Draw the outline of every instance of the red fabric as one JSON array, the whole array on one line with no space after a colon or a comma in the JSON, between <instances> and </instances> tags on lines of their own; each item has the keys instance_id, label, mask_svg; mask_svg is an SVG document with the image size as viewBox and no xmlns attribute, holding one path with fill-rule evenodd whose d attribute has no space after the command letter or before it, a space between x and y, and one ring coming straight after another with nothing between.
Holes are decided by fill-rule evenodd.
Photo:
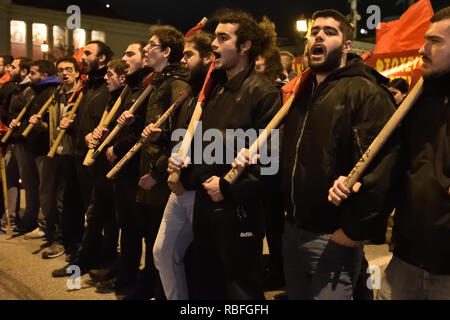
<instances>
[{"instance_id":1,"label":"red fabric","mask_svg":"<svg viewBox=\"0 0 450 320\"><path fill-rule=\"evenodd\" d=\"M210 67L206 77L201 91L199 95L198 102L204 102L209 94L213 87L213 82L210 76L215 67L215 60L213 60L210 65Z\"/></svg>"},{"instance_id":2,"label":"red fabric","mask_svg":"<svg viewBox=\"0 0 450 320\"><path fill-rule=\"evenodd\" d=\"M5 83L10 81L10 76L9 72L5 72L3 76L0 79L0 86L4 84Z\"/></svg>"},{"instance_id":3,"label":"red fabric","mask_svg":"<svg viewBox=\"0 0 450 320\"><path fill-rule=\"evenodd\" d=\"M143 85L146 86L150 85L152 83L154 75L153 72L149 74L142 82Z\"/></svg>"},{"instance_id":4,"label":"red fabric","mask_svg":"<svg viewBox=\"0 0 450 320\"><path fill-rule=\"evenodd\" d=\"M184 39L186 39L194 35L198 34L202 31L204 24L208 21L207 18L203 18L198 24L191 29L185 34Z\"/></svg>"},{"instance_id":5,"label":"red fabric","mask_svg":"<svg viewBox=\"0 0 450 320\"><path fill-rule=\"evenodd\" d=\"M303 85L305 82L310 76L312 74L310 69L309 68L290 81L281 88L283 104L288 100L291 95L295 93L297 96L302 91L304 87Z\"/></svg>"},{"instance_id":6,"label":"red fabric","mask_svg":"<svg viewBox=\"0 0 450 320\"><path fill-rule=\"evenodd\" d=\"M407 11L397 20L384 23L380 23L380 29L377 29L375 53L397 52L418 49L425 43L424 35L430 24L430 18L434 15L430 0L420 0L409 7Z\"/></svg>"}]
</instances>

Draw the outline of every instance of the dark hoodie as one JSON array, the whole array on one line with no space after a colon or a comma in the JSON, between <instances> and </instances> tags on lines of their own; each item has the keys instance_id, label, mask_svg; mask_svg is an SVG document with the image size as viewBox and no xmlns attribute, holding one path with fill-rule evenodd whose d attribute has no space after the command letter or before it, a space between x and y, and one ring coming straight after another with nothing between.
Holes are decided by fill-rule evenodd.
<instances>
[{"instance_id":1,"label":"dark hoodie","mask_svg":"<svg viewBox=\"0 0 450 320\"><path fill-rule=\"evenodd\" d=\"M36 85L32 86L36 94L21 122L21 127L18 131L22 133L29 123L29 118L33 115L38 113L41 108L48 100L57 89L60 84L60 79L56 76L50 76L40 82ZM49 150L49 133L48 128L49 116L48 112L45 112L42 117L42 121L40 125L35 125L27 137L27 141L31 152L36 156L46 155Z\"/></svg>"},{"instance_id":2,"label":"dark hoodie","mask_svg":"<svg viewBox=\"0 0 450 320\"><path fill-rule=\"evenodd\" d=\"M388 80L356 58L350 56L346 66L330 74L318 87L313 76L306 84L304 93L295 101L285 121L285 129L283 138L280 165L281 171L283 202L289 222L309 231L317 233L331 233L339 228L343 229L346 235L355 240L371 240L375 242L384 242L384 233L387 217L389 213L387 191L390 181L390 176L381 174L381 169L392 165L396 154L387 146L368 169L362 179L363 187L360 192L342 204L339 208L327 201L328 191L336 178L347 175L388 120L395 110L393 99L384 85Z\"/></svg>"},{"instance_id":3,"label":"dark hoodie","mask_svg":"<svg viewBox=\"0 0 450 320\"><path fill-rule=\"evenodd\" d=\"M449 104L450 92L450 73L433 79L425 79L423 92L404 120L402 127L402 145L400 167L398 171L400 184L396 197L397 201L396 205L394 241L396 243L394 254L403 260L427 271L432 273L450 275L450 195L448 194L450 186L450 108Z\"/></svg>"}]
</instances>

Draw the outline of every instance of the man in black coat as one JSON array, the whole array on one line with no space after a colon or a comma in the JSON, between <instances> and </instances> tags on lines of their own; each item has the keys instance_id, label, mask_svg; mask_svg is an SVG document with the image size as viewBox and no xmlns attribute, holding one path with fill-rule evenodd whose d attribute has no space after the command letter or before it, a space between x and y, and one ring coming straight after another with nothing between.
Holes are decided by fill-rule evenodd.
<instances>
[{"instance_id":1,"label":"man in black coat","mask_svg":"<svg viewBox=\"0 0 450 320\"><path fill-rule=\"evenodd\" d=\"M339 176L350 171L395 110L392 97L384 85L389 81L358 59L353 59L348 54L351 48L352 28L342 14L334 10L324 10L315 12L308 47L308 63L312 72L310 76L302 79L303 85L286 118L280 160L283 201L286 219L283 237L283 255L287 289L289 299L351 299L354 286L360 270L363 251L362 240L384 241L384 231L389 213L386 202L389 179L379 174L382 168L391 164L395 153L383 153L379 162L371 167L364 177L368 181L366 190L344 208L337 208L327 201L329 185Z\"/></svg>"},{"instance_id":2,"label":"man in black coat","mask_svg":"<svg viewBox=\"0 0 450 320\"><path fill-rule=\"evenodd\" d=\"M224 138L219 142L215 141L218 148L216 155L224 155L214 159L198 159L197 153L192 146L193 165L183 170L181 176L183 186L196 191L193 218L193 241L194 255L193 268L197 274L192 284L192 299L264 299L262 280L263 273L262 258L262 242L264 235L264 215L260 202L263 189L268 191L266 177L262 176L260 165L255 165L248 168L235 184L231 185L222 177L232 168L226 159L234 159L238 152L235 140L247 141L246 137L239 137L238 129L257 134L259 129L263 129L277 112L281 104L279 90L263 76L255 71L254 64L257 57L270 47L273 39L255 21L250 15L240 11L227 10L217 15L219 23L215 32L216 37L212 44L216 69L211 75L215 85L203 109L201 120L202 136L206 131L219 133L216 139ZM209 143L198 141L199 136L194 136L193 146L199 143L204 153ZM238 137L221 135L230 128Z\"/></svg>"},{"instance_id":3,"label":"man in black coat","mask_svg":"<svg viewBox=\"0 0 450 320\"><path fill-rule=\"evenodd\" d=\"M394 173L397 179L394 191L396 212L394 218L394 255L387 268L381 282L381 288L378 292L378 298L399 300L418 299L450 299L450 122L449 91L450 71L450 6L436 13L431 19L432 23L425 35L426 42L419 51L423 57L424 79L423 91L400 127L401 145L399 161ZM341 177L330 191L330 200L337 204L350 195L349 190L343 186ZM360 192L364 191L366 184L363 179ZM383 173L387 176L394 174L389 170ZM347 202L357 195L352 195L343 204Z\"/></svg>"}]
</instances>

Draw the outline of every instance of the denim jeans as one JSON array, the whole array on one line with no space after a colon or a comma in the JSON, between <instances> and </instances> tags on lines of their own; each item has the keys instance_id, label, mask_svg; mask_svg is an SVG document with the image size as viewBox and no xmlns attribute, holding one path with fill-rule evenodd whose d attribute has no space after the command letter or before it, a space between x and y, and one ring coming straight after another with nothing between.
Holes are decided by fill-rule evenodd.
<instances>
[{"instance_id":1,"label":"denim jeans","mask_svg":"<svg viewBox=\"0 0 450 320\"><path fill-rule=\"evenodd\" d=\"M285 223L283 238L283 250L284 268L286 280L286 288L289 299L298 300L298 299L305 300L315 299L322 300L347 300L351 299L356 281L359 275L363 252L362 245L357 247L346 247L330 241L331 234L319 234L307 231L292 225L288 222Z\"/></svg>"},{"instance_id":2,"label":"denim jeans","mask_svg":"<svg viewBox=\"0 0 450 320\"><path fill-rule=\"evenodd\" d=\"M413 265L407 263L394 255L385 271L381 281L381 287L377 294L377 300L450 300L450 274L444 275L433 274Z\"/></svg>"},{"instance_id":3,"label":"denim jeans","mask_svg":"<svg viewBox=\"0 0 450 320\"><path fill-rule=\"evenodd\" d=\"M193 209L195 198L195 191L188 191L178 196L173 193L169 197L155 243L153 250L155 264L159 272L165 293L168 300L185 300L189 299L186 275L184 263L184 258L186 251L191 243L193 238L192 231L192 223Z\"/></svg>"}]
</instances>

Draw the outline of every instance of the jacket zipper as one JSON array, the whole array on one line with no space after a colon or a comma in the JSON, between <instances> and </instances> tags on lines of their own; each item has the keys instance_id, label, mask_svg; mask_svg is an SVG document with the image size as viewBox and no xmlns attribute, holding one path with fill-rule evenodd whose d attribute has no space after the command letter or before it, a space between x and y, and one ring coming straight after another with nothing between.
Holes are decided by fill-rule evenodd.
<instances>
[{"instance_id":1,"label":"jacket zipper","mask_svg":"<svg viewBox=\"0 0 450 320\"><path fill-rule=\"evenodd\" d=\"M298 150L303 136L306 123L309 114L309 110L307 110L307 112L303 121L302 126L302 127L299 138L296 145L296 152L293 170L292 172L291 187L291 199L293 207L293 216L295 219L296 213L296 207L294 199L294 186L295 172L297 167L298 157Z\"/></svg>"}]
</instances>

